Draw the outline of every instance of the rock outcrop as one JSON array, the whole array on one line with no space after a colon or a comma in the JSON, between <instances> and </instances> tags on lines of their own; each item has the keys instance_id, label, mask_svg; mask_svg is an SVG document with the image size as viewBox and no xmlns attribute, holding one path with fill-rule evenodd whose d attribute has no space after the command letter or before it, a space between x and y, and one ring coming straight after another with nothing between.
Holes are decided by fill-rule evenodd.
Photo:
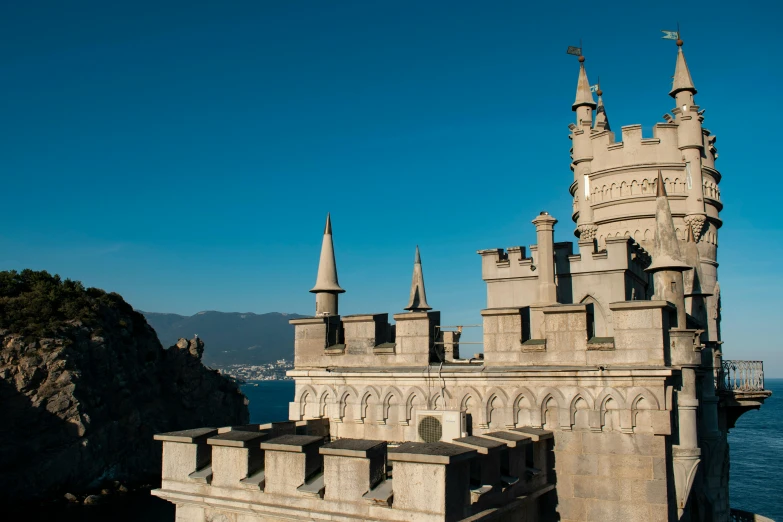
<instances>
[{"instance_id":1,"label":"rock outcrop","mask_svg":"<svg viewBox=\"0 0 783 522\"><path fill-rule=\"evenodd\" d=\"M138 481L159 475L162 449L153 441L153 433L210 425L217 426L248 423L247 401L234 382L205 367L200 360L205 346L201 339L183 340L165 350L147 321L117 294L110 294L42 272L0 272L0 457L0 497L16 501L60 496L66 492L83 492L112 480Z\"/></svg>"}]
</instances>

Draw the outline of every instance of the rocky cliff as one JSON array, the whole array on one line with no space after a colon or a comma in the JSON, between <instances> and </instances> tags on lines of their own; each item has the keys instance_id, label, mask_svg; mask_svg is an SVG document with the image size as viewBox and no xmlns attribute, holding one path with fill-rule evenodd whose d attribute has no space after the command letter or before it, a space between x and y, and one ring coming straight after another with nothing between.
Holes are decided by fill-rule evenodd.
<instances>
[{"instance_id":1,"label":"rocky cliff","mask_svg":"<svg viewBox=\"0 0 783 522\"><path fill-rule=\"evenodd\" d=\"M200 360L205 344L199 339L183 340L165 350L147 321L120 297L42 272L25 271L21 272L0 272L0 485L0 496L18 501L84 491L112 480L137 481L160 474L160 446L153 441L153 433L210 425L219 426L248 423L247 401L234 382L205 367Z\"/></svg>"}]
</instances>

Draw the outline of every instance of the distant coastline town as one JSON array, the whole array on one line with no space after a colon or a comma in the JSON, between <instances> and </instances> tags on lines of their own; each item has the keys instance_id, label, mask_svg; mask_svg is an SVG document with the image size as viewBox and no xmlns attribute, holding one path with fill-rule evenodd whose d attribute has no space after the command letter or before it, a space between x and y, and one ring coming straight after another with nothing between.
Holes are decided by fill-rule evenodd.
<instances>
[{"instance_id":1,"label":"distant coastline town","mask_svg":"<svg viewBox=\"0 0 783 522\"><path fill-rule=\"evenodd\" d=\"M222 375L226 375L231 377L242 383L246 381L262 381L293 380L286 375L287 370L293 369L293 362L285 359L280 359L275 362L261 365L255 365L235 364L216 368Z\"/></svg>"}]
</instances>

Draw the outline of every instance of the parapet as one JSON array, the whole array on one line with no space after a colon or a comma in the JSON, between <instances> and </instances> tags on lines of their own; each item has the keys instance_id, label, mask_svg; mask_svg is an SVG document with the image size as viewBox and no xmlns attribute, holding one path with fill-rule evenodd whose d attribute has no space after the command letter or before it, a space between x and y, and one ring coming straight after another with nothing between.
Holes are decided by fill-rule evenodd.
<instances>
[{"instance_id":1,"label":"parapet","mask_svg":"<svg viewBox=\"0 0 783 522\"><path fill-rule=\"evenodd\" d=\"M328 437L292 434L270 438L257 424L257 430L224 428L219 436L214 428L156 435L164 444L163 483L153 494L176 503L179 516L217 517L222 513L245 513L260 517L296 517L303 512L317 512L324 517L403 521L450 521L479 516L476 520L511 505L533 509L537 498L554 487L546 481L547 472L553 468L551 432L522 428L503 431L487 437L466 437L455 443L425 443L409 442L390 449L384 441L342 438L328 443ZM196 463L189 456L196 454L205 442L211 451L206 459ZM181 470L173 475L164 473L168 468Z\"/></svg>"},{"instance_id":2,"label":"parapet","mask_svg":"<svg viewBox=\"0 0 783 522\"><path fill-rule=\"evenodd\" d=\"M440 321L440 311L402 313L393 315L396 325L389 325L387 313L351 315L343 317L331 316L297 319L289 321L295 328L295 367L300 368L404 366L419 366L446 359L444 346L449 345L450 357L454 359L454 350L458 345L459 335L446 335L439 331Z\"/></svg>"},{"instance_id":3,"label":"parapet","mask_svg":"<svg viewBox=\"0 0 783 522\"><path fill-rule=\"evenodd\" d=\"M591 173L596 174L602 171L640 165L681 164L682 160L682 154L678 147L678 124L659 123L653 126L653 138L643 138L641 124L628 125L621 127L621 142L614 141L614 134L606 131L592 134L590 142L592 149Z\"/></svg>"},{"instance_id":4,"label":"parapet","mask_svg":"<svg viewBox=\"0 0 783 522\"><path fill-rule=\"evenodd\" d=\"M557 301L564 304L579 303L586 301L604 303L603 308L610 302L649 298L651 291L650 276L644 271L650 263L650 255L630 237L607 238L605 250L598 250L595 240L580 241L575 255L573 242L555 242L555 271L557 283ZM487 309L534 307L539 298L537 247L533 244L530 248L531 256L525 258L525 248L492 249L477 251L482 257L482 277L487 285ZM604 331L598 332L601 336L610 336L612 331L610 318ZM605 316L610 312L605 309L600 312Z\"/></svg>"},{"instance_id":5,"label":"parapet","mask_svg":"<svg viewBox=\"0 0 783 522\"><path fill-rule=\"evenodd\" d=\"M609 303L614 325L612 336L596 336L594 332L596 317L594 303L482 310L484 333L484 364L490 366L602 366L621 367L689 365L697 364L701 346L698 341L698 331L671 328L674 305L665 301L635 300Z\"/></svg>"}]
</instances>

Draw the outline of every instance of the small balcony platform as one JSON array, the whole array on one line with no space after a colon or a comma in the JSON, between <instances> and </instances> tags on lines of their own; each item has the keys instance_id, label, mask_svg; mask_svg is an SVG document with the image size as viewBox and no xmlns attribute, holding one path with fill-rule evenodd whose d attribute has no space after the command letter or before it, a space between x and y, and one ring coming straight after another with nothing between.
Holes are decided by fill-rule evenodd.
<instances>
[{"instance_id":1,"label":"small balcony platform","mask_svg":"<svg viewBox=\"0 0 783 522\"><path fill-rule=\"evenodd\" d=\"M765 400L773 394L764 388L764 374L762 361L723 360L722 365L716 377L720 408L725 408L727 426L728 430L734 427L737 419L743 414L748 411L759 409Z\"/></svg>"}]
</instances>

